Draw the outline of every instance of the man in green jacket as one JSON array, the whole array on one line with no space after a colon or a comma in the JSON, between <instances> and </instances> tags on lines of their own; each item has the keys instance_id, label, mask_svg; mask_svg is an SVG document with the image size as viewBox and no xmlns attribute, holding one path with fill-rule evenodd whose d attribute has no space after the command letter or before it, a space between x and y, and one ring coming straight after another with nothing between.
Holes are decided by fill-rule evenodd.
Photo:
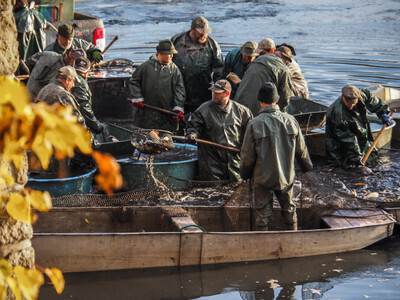
<instances>
[{"instance_id":1,"label":"man in green jacket","mask_svg":"<svg viewBox=\"0 0 400 300\"><path fill-rule=\"evenodd\" d=\"M376 97L367 89L359 89L352 85L348 85L342 88L342 95L334 102L330 106L326 115L326 148L328 160L338 166L348 166L352 165L362 167L361 171L366 174L373 173L368 168L364 167L361 161L368 150L374 141L369 122L367 118L367 110L374 113L381 119L383 123L389 124L391 120L388 107L385 103ZM374 159L377 155L378 151L375 147L369 158Z\"/></svg>"},{"instance_id":2,"label":"man in green jacket","mask_svg":"<svg viewBox=\"0 0 400 300\"><path fill-rule=\"evenodd\" d=\"M208 89L213 82L215 82L221 78L223 66L223 59L221 50L217 42L207 34L211 33L211 29L206 18L200 16L193 19L190 30L173 36L171 39L178 53L174 56L173 60L180 70L183 77L186 93L185 111L188 113L196 110L203 102L208 101L211 97L211 93Z\"/></svg>"},{"instance_id":3,"label":"man in green jacket","mask_svg":"<svg viewBox=\"0 0 400 300\"><path fill-rule=\"evenodd\" d=\"M87 127L94 137L95 134L101 134L105 128L101 122L99 122L94 114L92 107L92 94L87 81L88 72L89 72L91 65L89 60L85 58L79 58L74 61L73 66L76 70L79 81L75 82L75 86L71 89L71 93L73 94L79 105L79 109L82 115L84 116Z\"/></svg>"},{"instance_id":4,"label":"man in green jacket","mask_svg":"<svg viewBox=\"0 0 400 300\"><path fill-rule=\"evenodd\" d=\"M104 58L100 49L89 42L85 40L79 38L75 38L75 31L72 25L67 24L63 24L58 27L58 32L56 35L56 41L46 47L44 51L52 51L61 54L68 51L72 49L84 49L86 53L87 58L91 61L100 62Z\"/></svg>"},{"instance_id":5,"label":"man in green jacket","mask_svg":"<svg viewBox=\"0 0 400 300\"><path fill-rule=\"evenodd\" d=\"M231 86L227 80L218 80L210 89L213 93L213 100L204 103L193 113L188 127L187 134L188 140L193 140L199 138L224 145L240 149L247 124L254 117L249 109L230 99ZM240 153L218 148L204 144L198 144L199 180L229 180L233 182L242 180L239 173L240 161Z\"/></svg>"},{"instance_id":6,"label":"man in green jacket","mask_svg":"<svg viewBox=\"0 0 400 300\"><path fill-rule=\"evenodd\" d=\"M185 90L182 76L177 66L172 62L172 58L177 52L170 40L161 40L156 48L157 53L137 68L133 74L129 82L129 89L133 105L139 108L134 117L134 125L144 128L151 129L162 129L174 132L178 130L179 119L183 118L185 98ZM144 107L143 103L171 111L175 111L179 116L174 117L170 115L150 108Z\"/></svg>"},{"instance_id":7,"label":"man in green jacket","mask_svg":"<svg viewBox=\"0 0 400 300\"><path fill-rule=\"evenodd\" d=\"M222 78L227 78L231 85L232 89L231 98L234 98L235 95L240 82L239 80L232 81L231 77L233 72L239 79L242 79L244 74L247 69L248 65L256 58L257 54L255 51L257 47L257 43L253 41L248 41L239 48L235 48L228 53L225 58L223 71L222 74Z\"/></svg>"},{"instance_id":8,"label":"man in green jacket","mask_svg":"<svg viewBox=\"0 0 400 300\"><path fill-rule=\"evenodd\" d=\"M31 58L31 62L32 60L36 61L35 65L32 70L28 81L26 86L33 100L36 98L40 90L46 85L50 82L50 80L56 77L60 68L67 65L72 66L75 59L80 58L86 58L86 52L82 49L75 49L65 53L63 55L50 51L45 51L41 53L34 54Z\"/></svg>"},{"instance_id":9,"label":"man in green jacket","mask_svg":"<svg viewBox=\"0 0 400 300\"><path fill-rule=\"evenodd\" d=\"M14 6L13 12L17 28L19 46L18 48L20 59L23 60L25 64L29 58L35 53L43 51L46 46L46 35L45 31L46 25L46 20L43 15L39 12L33 9L29 9L28 6L27 0L17 0Z\"/></svg>"},{"instance_id":10,"label":"man in green jacket","mask_svg":"<svg viewBox=\"0 0 400 300\"><path fill-rule=\"evenodd\" d=\"M291 62L292 56L290 49L282 45L275 53L259 56L249 66L240 84L235 97L235 100L250 109L255 116L260 109L260 104L256 97L259 89L263 83L268 82L274 83L277 88L280 98L278 104L281 111L284 111L286 106L289 104L290 97L292 94L291 89L290 72L286 64L287 62Z\"/></svg>"},{"instance_id":11,"label":"man in green jacket","mask_svg":"<svg viewBox=\"0 0 400 300\"><path fill-rule=\"evenodd\" d=\"M257 98L260 102L261 109L258 116L249 122L245 135L241 151L241 157L240 174L243 179L253 179L254 191L254 208L256 215L256 222L257 230L268 230L268 221L272 213L274 192L280 204L285 221L291 230L297 230L297 222L296 207L292 200L295 171L294 164L295 158L304 172L311 170L313 166L298 123L294 117L281 111L278 106L279 97L275 84L267 82L263 84L259 90Z\"/></svg>"}]
</instances>

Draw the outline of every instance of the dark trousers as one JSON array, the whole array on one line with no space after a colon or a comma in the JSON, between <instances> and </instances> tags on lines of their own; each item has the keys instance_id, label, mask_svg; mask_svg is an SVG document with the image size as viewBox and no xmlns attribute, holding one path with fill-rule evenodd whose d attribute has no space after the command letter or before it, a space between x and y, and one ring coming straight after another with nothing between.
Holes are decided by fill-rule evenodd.
<instances>
[{"instance_id":1,"label":"dark trousers","mask_svg":"<svg viewBox=\"0 0 400 300\"><path fill-rule=\"evenodd\" d=\"M268 225L269 219L272 214L273 204L273 193L275 194L281 207L282 211L282 215L290 229L297 229L297 222L296 207L292 200L293 190L293 183L284 190L273 190L265 188L263 185L254 185L254 208L256 220L256 230L268 230Z\"/></svg>"}]
</instances>

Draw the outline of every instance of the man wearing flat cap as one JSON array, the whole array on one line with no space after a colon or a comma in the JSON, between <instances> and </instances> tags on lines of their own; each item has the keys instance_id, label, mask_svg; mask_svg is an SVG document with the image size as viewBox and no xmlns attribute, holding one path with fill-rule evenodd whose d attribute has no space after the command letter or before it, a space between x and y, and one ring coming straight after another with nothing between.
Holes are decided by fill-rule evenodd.
<instances>
[{"instance_id":1,"label":"man wearing flat cap","mask_svg":"<svg viewBox=\"0 0 400 300\"><path fill-rule=\"evenodd\" d=\"M31 57L31 60L37 61L31 72L30 77L27 83L27 88L33 100L35 99L41 89L57 76L58 72L60 68L67 65L72 66L75 59L80 58L86 58L86 52L82 49L73 49L75 50L70 50L62 55L52 51L46 51L36 54Z\"/></svg>"},{"instance_id":2,"label":"man wearing flat cap","mask_svg":"<svg viewBox=\"0 0 400 300\"><path fill-rule=\"evenodd\" d=\"M129 90L132 104L138 108L134 116L134 125L142 128L151 129L162 129L175 132L179 129L179 120L183 117L185 100L185 90L182 76L180 71L172 60L173 56L178 53L170 40L166 39L160 41L156 49L156 53L136 69L129 82ZM144 106L145 103L156 107L175 112L175 116L170 115Z\"/></svg>"},{"instance_id":3,"label":"man wearing flat cap","mask_svg":"<svg viewBox=\"0 0 400 300\"><path fill-rule=\"evenodd\" d=\"M338 166L346 167L347 166L354 166L361 167L361 172L365 174L372 173L372 171L362 165L362 159L374 141L369 122L367 118L367 111L373 112L381 119L383 124L390 124L391 120L390 116L388 115L389 111L388 105L375 96L367 89L360 89L351 85L346 85L342 90L341 96L329 106L326 116L326 148L328 160ZM368 162L374 159L377 155L378 151L375 147L367 161Z\"/></svg>"},{"instance_id":4,"label":"man wearing flat cap","mask_svg":"<svg viewBox=\"0 0 400 300\"><path fill-rule=\"evenodd\" d=\"M283 216L290 230L297 230L297 224L296 207L292 200L293 188L295 173L294 161L297 160L302 171L306 172L311 170L313 166L298 123L294 117L286 113L281 112L278 105L279 97L276 87L273 83L265 82L258 91L257 99L260 103L261 109L258 115L248 123L241 150L241 157L240 174L243 179L253 179L254 191L254 207L256 218L256 230L268 230L268 223L273 209L273 194L275 194L280 204Z\"/></svg>"},{"instance_id":5,"label":"man wearing flat cap","mask_svg":"<svg viewBox=\"0 0 400 300\"><path fill-rule=\"evenodd\" d=\"M75 82L80 80L74 68L70 66L65 66L59 69L56 77L55 82L50 83L43 88L39 93L37 97L38 101L46 102L49 106L57 103L65 106L69 105L73 107L74 114L77 116L79 122L83 125L85 125L85 120L79 109L79 105L74 97L70 91L75 86Z\"/></svg>"},{"instance_id":6,"label":"man wearing flat cap","mask_svg":"<svg viewBox=\"0 0 400 300\"><path fill-rule=\"evenodd\" d=\"M201 16L192 19L191 30L175 35L171 39L178 53L174 56L173 60L180 70L182 74L186 91L185 111L188 113L193 111L204 102L211 98L211 93L208 89L212 82L215 82L221 78L223 66L223 61L221 49L216 41L208 35L211 31L208 20Z\"/></svg>"},{"instance_id":7,"label":"man wearing flat cap","mask_svg":"<svg viewBox=\"0 0 400 300\"><path fill-rule=\"evenodd\" d=\"M258 56L261 56L274 53L276 49L276 47L275 43L272 39L268 38L263 38L258 44L258 45L255 50L255 54Z\"/></svg>"},{"instance_id":8,"label":"man wearing flat cap","mask_svg":"<svg viewBox=\"0 0 400 300\"><path fill-rule=\"evenodd\" d=\"M278 104L281 111L285 111L285 107L289 104L290 97L292 93L290 88L291 86L290 72L286 64L292 60L292 55L290 49L282 45L275 53L259 56L250 64L240 84L234 100L244 105L250 109L254 115L257 115L260 109L260 104L256 97L259 89L263 83L268 82L274 83L280 97Z\"/></svg>"},{"instance_id":9,"label":"man wearing flat cap","mask_svg":"<svg viewBox=\"0 0 400 300\"><path fill-rule=\"evenodd\" d=\"M88 41L79 38L75 38L75 31L73 26L69 24L63 24L58 27L58 32L56 35L56 40L54 43L50 44L46 47L44 51L52 51L61 54L68 51L72 49L79 49L77 48L83 49L86 53L87 58L91 61L99 62L104 59L101 50Z\"/></svg>"},{"instance_id":10,"label":"man wearing flat cap","mask_svg":"<svg viewBox=\"0 0 400 300\"><path fill-rule=\"evenodd\" d=\"M79 58L74 61L73 66L76 71L79 80L75 82L75 86L71 90L71 92L74 96L79 106L78 108L85 119L85 123L88 129L91 133L93 137L94 136L103 132L105 128L102 123L98 121L93 111L92 106L92 93L89 87L87 79L88 73L91 67L90 61L86 58Z\"/></svg>"},{"instance_id":11,"label":"man wearing flat cap","mask_svg":"<svg viewBox=\"0 0 400 300\"><path fill-rule=\"evenodd\" d=\"M253 116L249 109L235 102L230 100L231 84L226 80L219 80L213 86L209 88L213 95L213 99L204 103L193 113L188 125L187 134L188 139L193 141L197 138L240 149L247 124ZM206 144L198 143L198 150L199 174L199 180L228 180L234 182L242 180L239 173L240 159L240 153L218 148Z\"/></svg>"},{"instance_id":12,"label":"man wearing flat cap","mask_svg":"<svg viewBox=\"0 0 400 300\"><path fill-rule=\"evenodd\" d=\"M222 74L222 78L227 78L231 85L232 89L231 98L233 99L235 95L241 79L242 79L244 74L247 69L248 65L256 58L257 54L255 51L257 47L257 43L253 41L248 41L239 48L236 48L230 51L225 57L224 66Z\"/></svg>"}]
</instances>

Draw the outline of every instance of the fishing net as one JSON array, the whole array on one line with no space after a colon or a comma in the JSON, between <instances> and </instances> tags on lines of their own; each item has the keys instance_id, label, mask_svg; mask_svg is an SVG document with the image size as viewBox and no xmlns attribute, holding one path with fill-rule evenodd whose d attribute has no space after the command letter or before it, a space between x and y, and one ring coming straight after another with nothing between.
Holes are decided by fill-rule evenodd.
<instances>
[{"instance_id":1,"label":"fishing net","mask_svg":"<svg viewBox=\"0 0 400 300\"><path fill-rule=\"evenodd\" d=\"M137 128L132 130L131 142L134 147L142 153L149 154L159 154L167 151L175 147L172 138L172 133L168 131L162 130L157 130Z\"/></svg>"}]
</instances>

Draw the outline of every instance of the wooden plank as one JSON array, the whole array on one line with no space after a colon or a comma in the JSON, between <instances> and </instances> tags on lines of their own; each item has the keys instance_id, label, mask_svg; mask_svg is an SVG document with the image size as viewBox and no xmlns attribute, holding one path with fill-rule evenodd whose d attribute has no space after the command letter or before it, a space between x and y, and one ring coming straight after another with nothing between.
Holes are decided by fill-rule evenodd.
<instances>
[{"instance_id":1,"label":"wooden plank","mask_svg":"<svg viewBox=\"0 0 400 300\"><path fill-rule=\"evenodd\" d=\"M186 216L188 217L172 217L171 219L174 224L178 227L178 231L183 232L203 232L200 228L196 227L199 226L192 220L190 216Z\"/></svg>"},{"instance_id":2,"label":"wooden plank","mask_svg":"<svg viewBox=\"0 0 400 300\"><path fill-rule=\"evenodd\" d=\"M337 210L329 216L323 216L322 219L330 228L341 228L361 226L365 226L385 223L387 222L391 222L390 218L381 210Z\"/></svg>"}]
</instances>

